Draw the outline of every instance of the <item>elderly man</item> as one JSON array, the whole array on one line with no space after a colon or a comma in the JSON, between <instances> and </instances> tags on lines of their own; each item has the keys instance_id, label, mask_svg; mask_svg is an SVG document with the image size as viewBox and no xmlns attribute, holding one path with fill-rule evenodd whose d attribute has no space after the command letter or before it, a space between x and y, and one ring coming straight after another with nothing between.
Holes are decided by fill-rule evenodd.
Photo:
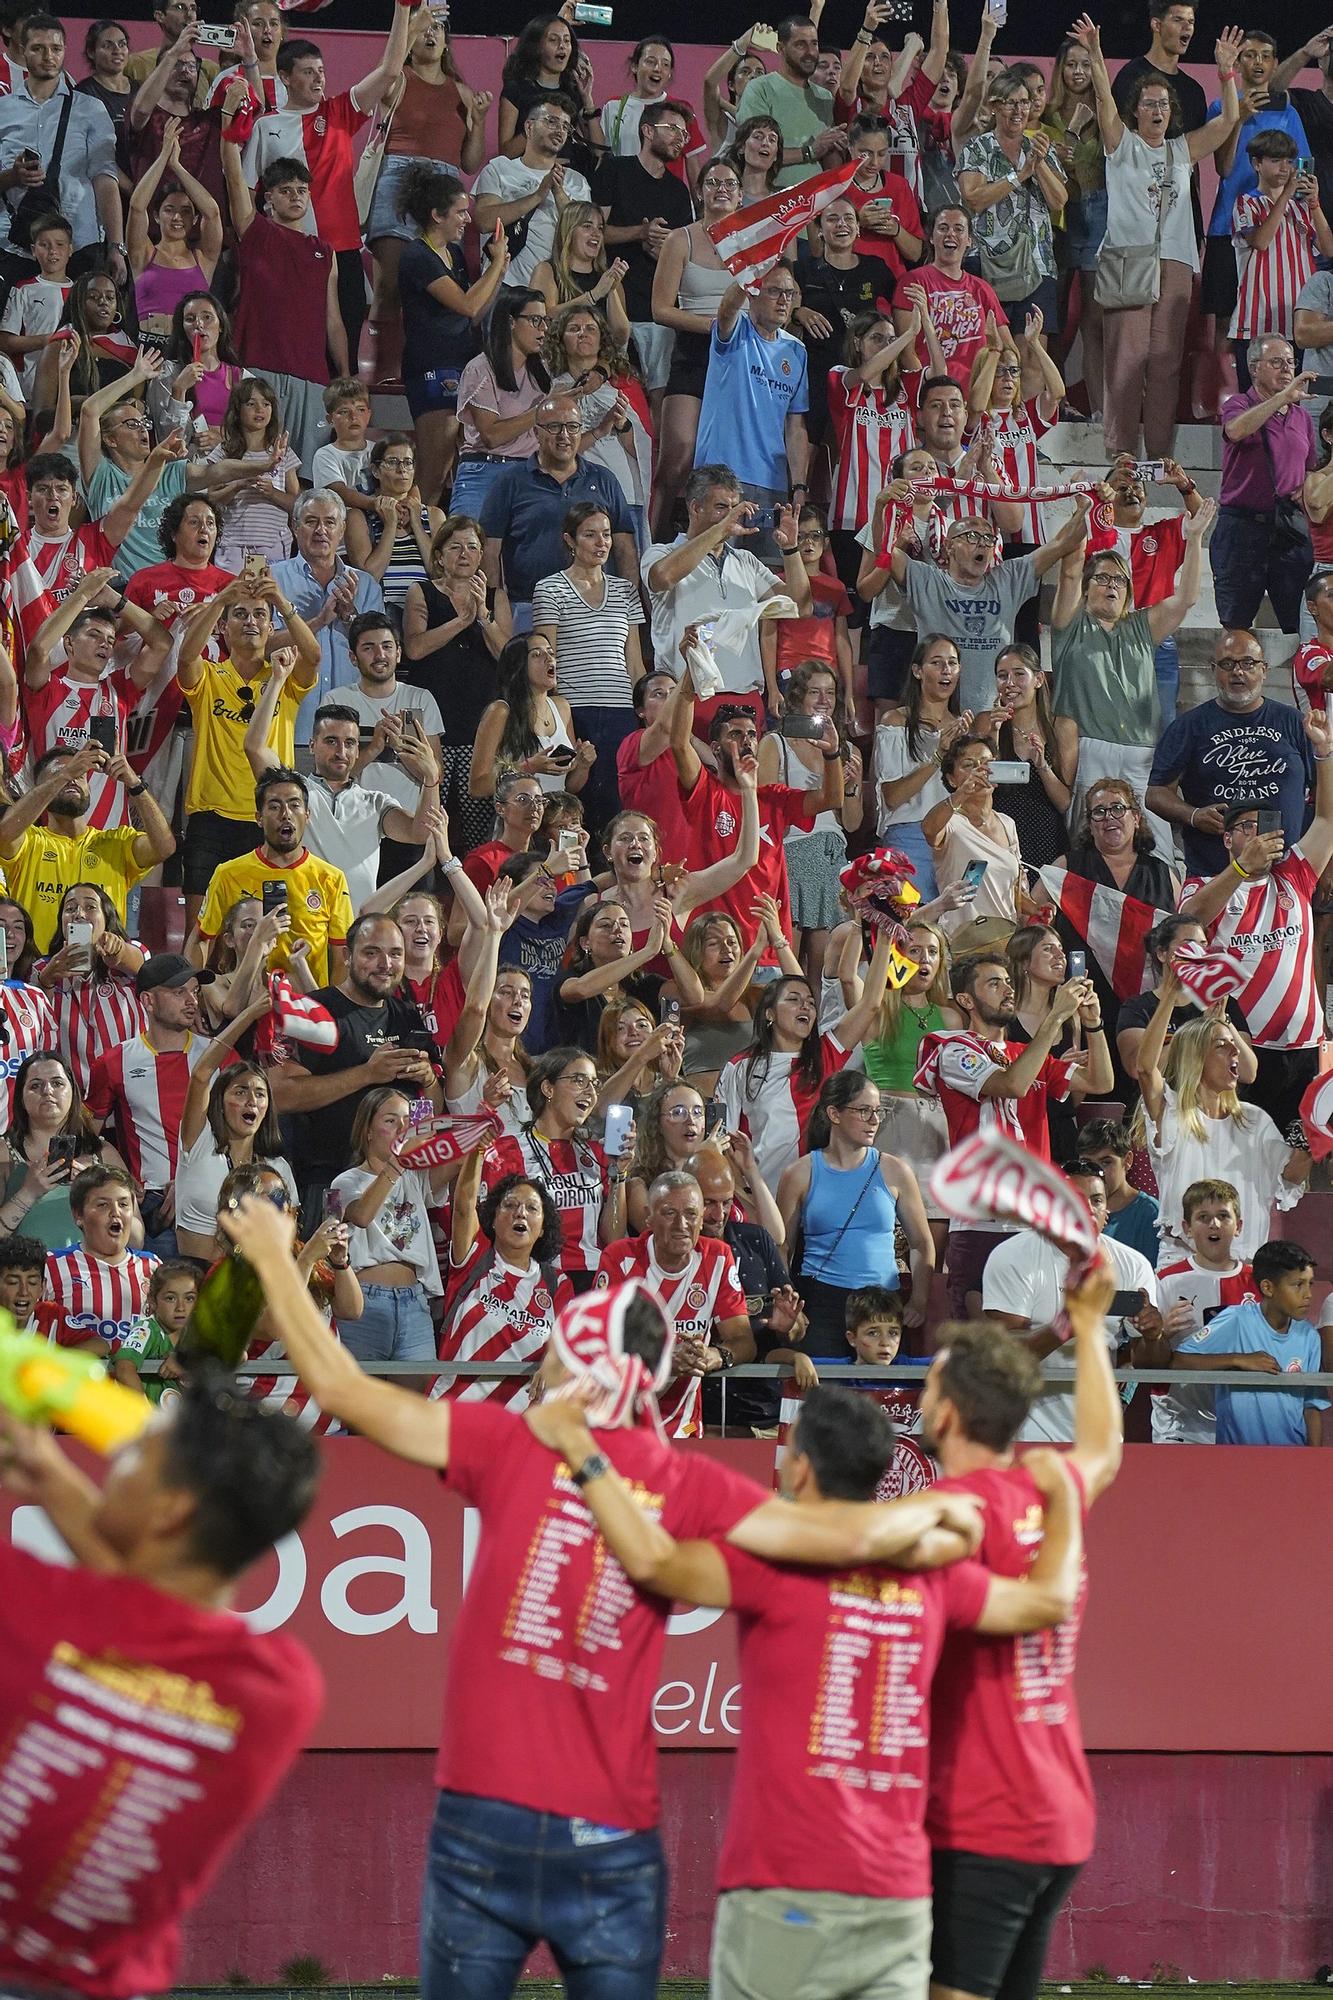
<instances>
[{"instance_id":1,"label":"elderly man","mask_svg":"<svg viewBox=\"0 0 1333 2000\"><path fill-rule=\"evenodd\" d=\"M119 283L129 275L124 253L122 201L115 160L115 132L109 115L98 99L75 91L65 72L66 39L63 24L50 14L30 13L24 27L23 54L27 72L0 101L0 194L5 198L0 205L0 273L11 283L34 274L35 264L28 243L14 240L14 218L27 191L40 188L52 166L63 117L68 110L56 177L57 193L45 206L58 209L71 223L75 252L105 244L109 269Z\"/></svg>"},{"instance_id":2,"label":"elderly man","mask_svg":"<svg viewBox=\"0 0 1333 2000\"><path fill-rule=\"evenodd\" d=\"M364 612L384 610L382 587L368 572L350 567L342 555L347 511L337 495L317 487L301 495L294 504L292 518L297 553L273 566L274 579L319 642L320 662L317 680L297 714L297 742L308 744L315 711L334 689L353 686L358 676L351 660L347 633L351 619ZM274 646L285 644L285 634L274 633Z\"/></svg>"},{"instance_id":3,"label":"elderly man","mask_svg":"<svg viewBox=\"0 0 1333 2000\"><path fill-rule=\"evenodd\" d=\"M1212 649L1216 697L1190 709L1170 723L1157 746L1145 799L1148 810L1181 827L1187 874L1209 877L1225 867L1229 858L1223 839L1225 814L1234 805L1246 803L1279 813L1286 845L1293 846L1308 823L1306 796L1315 779L1313 757L1296 710L1287 703L1266 698L1263 691L1268 662L1253 630L1221 631Z\"/></svg>"},{"instance_id":4,"label":"elderly man","mask_svg":"<svg viewBox=\"0 0 1333 2000\"><path fill-rule=\"evenodd\" d=\"M703 1202L703 1236L724 1242L734 1257L758 1358L763 1361L772 1349L793 1346L804 1339L805 1323L801 1300L793 1288L780 1245L784 1233L781 1215L769 1190L754 1166L748 1137L732 1133L726 1154L706 1146L687 1163L699 1186ZM729 1434L750 1430L757 1435L777 1435L781 1387L776 1379L743 1379L722 1385L718 1371L703 1384L704 1413L707 1427L723 1426ZM753 1199L756 1221L735 1221L735 1205L744 1172L746 1193Z\"/></svg>"},{"instance_id":5,"label":"elderly man","mask_svg":"<svg viewBox=\"0 0 1333 2000\"><path fill-rule=\"evenodd\" d=\"M842 133L832 129L834 110L832 92L812 82L820 57L818 30L809 17L793 15L777 23L779 68L750 79L737 110L738 125L755 116L770 116L778 125L784 139L778 187L788 187L835 164L846 155Z\"/></svg>"},{"instance_id":6,"label":"elderly man","mask_svg":"<svg viewBox=\"0 0 1333 2000\"><path fill-rule=\"evenodd\" d=\"M1252 626L1267 593L1282 631L1293 635L1298 629L1301 595L1312 562L1307 536L1293 536L1282 517L1282 503L1299 498L1306 471L1314 457L1315 427L1309 411L1301 407L1314 377L1309 373L1295 374L1293 347L1284 337L1269 334L1253 340L1246 351L1253 387L1225 398L1221 406L1223 448L1219 519L1210 550L1218 618L1225 627Z\"/></svg>"},{"instance_id":7,"label":"elderly man","mask_svg":"<svg viewBox=\"0 0 1333 2000\"><path fill-rule=\"evenodd\" d=\"M636 550L632 520L618 482L609 472L579 459L582 426L577 401L569 395L554 395L537 406L533 419L539 447L533 457L508 463L487 493L480 516L485 539L483 566L487 584L494 589L503 582L511 603L515 636L532 629L532 597L537 581L569 567L570 551L563 538L564 517L580 501L594 501L607 513L612 533L612 555L615 572L628 579L635 578Z\"/></svg>"},{"instance_id":8,"label":"elderly man","mask_svg":"<svg viewBox=\"0 0 1333 2000\"><path fill-rule=\"evenodd\" d=\"M730 285L721 300L711 334L709 358L696 438L695 465L725 463L734 468L746 497L755 501L765 522L789 496L797 506L807 500L810 445L807 421L809 405L808 360L804 344L787 330L800 294L792 264L781 259L762 279L757 294L749 295L738 281ZM755 550L767 559L773 546L766 533Z\"/></svg>"},{"instance_id":9,"label":"elderly man","mask_svg":"<svg viewBox=\"0 0 1333 2000\"><path fill-rule=\"evenodd\" d=\"M676 1330L672 1379L660 1397L661 1414L668 1436L696 1436L702 1428L700 1385L703 1378L755 1358L755 1344L732 1251L718 1236L703 1236L703 1198L697 1179L690 1173L670 1170L654 1180L648 1191L648 1229L639 1237L619 1239L603 1248L595 1282L596 1289L605 1289L638 1279L651 1286Z\"/></svg>"},{"instance_id":10,"label":"elderly man","mask_svg":"<svg viewBox=\"0 0 1333 2000\"><path fill-rule=\"evenodd\" d=\"M698 465L685 486L688 531L669 543L654 543L643 556L642 579L650 595L653 651L660 669L674 671L688 630L702 623L711 623L727 612L751 608L776 595L791 595L801 616L809 616L812 602L810 584L797 543L795 511L787 508L773 537L782 554L784 575L780 580L748 549L734 544L755 534L749 523L755 507L744 495L738 476L724 463ZM723 683L722 693L698 704L695 723L705 730L719 703L742 701L753 709L757 728L764 720L764 678L758 622L732 643L716 635L711 645Z\"/></svg>"},{"instance_id":11,"label":"elderly man","mask_svg":"<svg viewBox=\"0 0 1333 2000\"><path fill-rule=\"evenodd\" d=\"M526 287L539 264L550 257L560 212L566 201L590 201L590 187L583 175L567 165L560 156L569 139L575 108L571 100L559 93L533 104L523 121L524 149L517 159L498 154L481 170L474 187L475 223L483 242L500 223L506 230L524 219L527 224L522 245L508 267L507 284Z\"/></svg>"}]
</instances>

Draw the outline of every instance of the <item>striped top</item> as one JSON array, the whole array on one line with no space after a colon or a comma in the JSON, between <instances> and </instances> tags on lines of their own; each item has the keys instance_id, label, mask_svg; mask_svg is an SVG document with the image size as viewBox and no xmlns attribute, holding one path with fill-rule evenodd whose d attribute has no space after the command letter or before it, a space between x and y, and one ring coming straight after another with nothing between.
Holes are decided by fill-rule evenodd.
<instances>
[{"instance_id":1,"label":"striped top","mask_svg":"<svg viewBox=\"0 0 1333 2000\"><path fill-rule=\"evenodd\" d=\"M424 583L427 579L419 545L412 530L400 528L395 535L388 564L382 579L382 591L386 606L402 609L408 589L412 583ZM384 530L384 522L378 514L367 514L365 518L373 548L377 547ZM421 524L428 540L431 534L430 510L423 504L420 510Z\"/></svg>"},{"instance_id":2,"label":"striped top","mask_svg":"<svg viewBox=\"0 0 1333 2000\"><path fill-rule=\"evenodd\" d=\"M573 705L630 709L631 687L625 651L630 626L644 623L643 609L635 583L604 572L602 601L598 609L591 608L576 590L566 571L538 580L533 597L533 629L554 628L559 692Z\"/></svg>"}]
</instances>

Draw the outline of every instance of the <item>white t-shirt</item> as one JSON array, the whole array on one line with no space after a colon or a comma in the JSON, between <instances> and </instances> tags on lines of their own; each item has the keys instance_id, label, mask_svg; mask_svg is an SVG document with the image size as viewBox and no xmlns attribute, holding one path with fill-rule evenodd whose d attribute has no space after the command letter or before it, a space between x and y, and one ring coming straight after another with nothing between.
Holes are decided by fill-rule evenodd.
<instances>
[{"instance_id":1,"label":"white t-shirt","mask_svg":"<svg viewBox=\"0 0 1333 2000\"><path fill-rule=\"evenodd\" d=\"M878 830L881 837L895 824L916 824L923 820L927 813L949 796L939 771L932 774L917 793L892 810L884 806L880 787L885 783L907 777L938 750L939 731L919 724L916 734L918 748L915 757L909 752L906 726L882 725L875 730L873 766Z\"/></svg>"},{"instance_id":2,"label":"white t-shirt","mask_svg":"<svg viewBox=\"0 0 1333 2000\"><path fill-rule=\"evenodd\" d=\"M726 611L763 601L781 587L775 574L746 549L725 547L721 561L708 554L691 571L667 592L649 588L649 573L657 562L680 547L687 538L682 534L675 541L651 544L641 560L641 577L649 592L653 658L678 679L683 669L679 648L685 631L689 624L717 619ZM715 644L713 650L726 694L735 694L763 690L764 681L758 624L754 625L739 650L728 650Z\"/></svg>"},{"instance_id":3,"label":"white t-shirt","mask_svg":"<svg viewBox=\"0 0 1333 2000\"><path fill-rule=\"evenodd\" d=\"M550 190L528 217L526 240L510 264L505 282L510 286L527 286L537 266L549 258L554 242L558 213L554 195ZM545 177L545 169L527 166L519 159L498 157L491 159L478 176L473 189L475 199L491 195L508 204L531 193ZM587 202L591 199L590 186L582 174L566 166L563 189L565 200Z\"/></svg>"},{"instance_id":4,"label":"white t-shirt","mask_svg":"<svg viewBox=\"0 0 1333 2000\"><path fill-rule=\"evenodd\" d=\"M1148 1148L1159 1187L1162 1248L1158 1263L1175 1262L1188 1247L1183 1236L1183 1195L1194 1181L1220 1178L1236 1188L1240 1203L1240 1228L1233 1245L1233 1256L1249 1262L1256 1248L1272 1236L1271 1210L1288 1210L1300 1200L1304 1187L1281 1179L1292 1150L1266 1111L1253 1104L1243 1105L1243 1123L1227 1118L1205 1119L1207 1137L1201 1140L1192 1135L1177 1114L1174 1092L1167 1086L1160 1129L1148 1120Z\"/></svg>"},{"instance_id":5,"label":"white t-shirt","mask_svg":"<svg viewBox=\"0 0 1333 2000\"><path fill-rule=\"evenodd\" d=\"M318 448L314 455L312 466L313 486L318 489L329 489L334 482L339 482L354 490L359 490L362 476L368 466L371 447L369 443L357 449L343 449L332 442Z\"/></svg>"},{"instance_id":6,"label":"white t-shirt","mask_svg":"<svg viewBox=\"0 0 1333 2000\"><path fill-rule=\"evenodd\" d=\"M384 713L416 712L426 734L438 741L444 727L436 698L425 689L398 683L392 692L383 696L372 696L357 686L337 689L336 701L355 709L363 726L373 727ZM420 798L420 785L396 762L377 760L365 766L361 774L361 783L366 789L381 792L410 815L414 815Z\"/></svg>"},{"instance_id":7,"label":"white t-shirt","mask_svg":"<svg viewBox=\"0 0 1333 2000\"><path fill-rule=\"evenodd\" d=\"M1182 137L1168 140L1162 148L1154 147L1126 127L1116 150L1106 160L1108 215L1105 246L1125 249L1153 244L1157 231L1159 214L1165 201L1159 251L1161 259L1179 261L1196 271L1199 267L1190 196L1191 169L1187 141Z\"/></svg>"},{"instance_id":8,"label":"white t-shirt","mask_svg":"<svg viewBox=\"0 0 1333 2000\"><path fill-rule=\"evenodd\" d=\"M371 1266L400 1262L413 1267L424 1292L429 1296L442 1296L443 1289L428 1214L430 1188L428 1175L423 1171L408 1170L389 1190L374 1220L365 1228L349 1227L349 1247L352 1268L359 1272ZM370 1185L375 1176L366 1168L352 1168L339 1175L332 1185L342 1198L344 1209Z\"/></svg>"},{"instance_id":9,"label":"white t-shirt","mask_svg":"<svg viewBox=\"0 0 1333 2000\"><path fill-rule=\"evenodd\" d=\"M982 1278L983 1310L1026 1318L1035 1329L1051 1324L1062 1308L1069 1257L1031 1230L1021 1230L1003 1240L987 1259ZM1074 1395L1040 1396L1019 1434L1020 1440L1062 1444L1074 1442ZM1100 1241L1113 1266L1117 1291L1145 1292L1149 1304L1160 1304L1157 1276L1142 1253L1105 1235ZM1049 1375L1075 1375L1075 1358L1072 1340L1042 1360L1043 1371ZM1120 1341L1119 1321L1107 1320L1107 1341L1113 1358Z\"/></svg>"},{"instance_id":10,"label":"white t-shirt","mask_svg":"<svg viewBox=\"0 0 1333 2000\"><path fill-rule=\"evenodd\" d=\"M230 1167L226 1157L218 1151L211 1127L206 1121L195 1143L179 1153L175 1178L176 1221L180 1228L209 1238L216 1232L218 1195ZM271 1157L255 1163L271 1169L282 1177L294 1207L299 1197L292 1170L284 1157Z\"/></svg>"}]
</instances>

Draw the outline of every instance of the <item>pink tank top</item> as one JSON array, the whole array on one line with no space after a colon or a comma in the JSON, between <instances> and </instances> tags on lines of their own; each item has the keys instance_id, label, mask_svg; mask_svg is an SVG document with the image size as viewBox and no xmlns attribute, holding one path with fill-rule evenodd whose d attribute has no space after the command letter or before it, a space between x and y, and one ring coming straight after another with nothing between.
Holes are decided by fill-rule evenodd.
<instances>
[{"instance_id":1,"label":"pink tank top","mask_svg":"<svg viewBox=\"0 0 1333 2000\"><path fill-rule=\"evenodd\" d=\"M190 292L208 290L208 279L197 262L190 267L182 269L163 266L154 261L148 265L135 281L135 302L140 319L155 315L170 317L180 301Z\"/></svg>"}]
</instances>

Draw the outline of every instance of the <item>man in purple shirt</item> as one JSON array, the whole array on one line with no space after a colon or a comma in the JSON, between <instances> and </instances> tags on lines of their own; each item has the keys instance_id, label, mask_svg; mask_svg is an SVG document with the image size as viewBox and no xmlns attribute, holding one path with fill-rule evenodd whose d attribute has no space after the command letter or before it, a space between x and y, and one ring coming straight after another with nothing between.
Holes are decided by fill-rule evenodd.
<instances>
[{"instance_id":1,"label":"man in purple shirt","mask_svg":"<svg viewBox=\"0 0 1333 2000\"><path fill-rule=\"evenodd\" d=\"M1283 336L1268 334L1252 340L1246 353L1253 387L1223 400L1223 449L1219 518L1210 547L1218 620L1223 627L1252 627L1266 592L1283 633L1297 632L1302 591L1312 563L1308 532L1294 537L1284 522L1279 502L1299 497L1305 473L1313 458L1316 426L1302 405L1315 378L1310 373L1295 374L1293 348Z\"/></svg>"}]
</instances>

